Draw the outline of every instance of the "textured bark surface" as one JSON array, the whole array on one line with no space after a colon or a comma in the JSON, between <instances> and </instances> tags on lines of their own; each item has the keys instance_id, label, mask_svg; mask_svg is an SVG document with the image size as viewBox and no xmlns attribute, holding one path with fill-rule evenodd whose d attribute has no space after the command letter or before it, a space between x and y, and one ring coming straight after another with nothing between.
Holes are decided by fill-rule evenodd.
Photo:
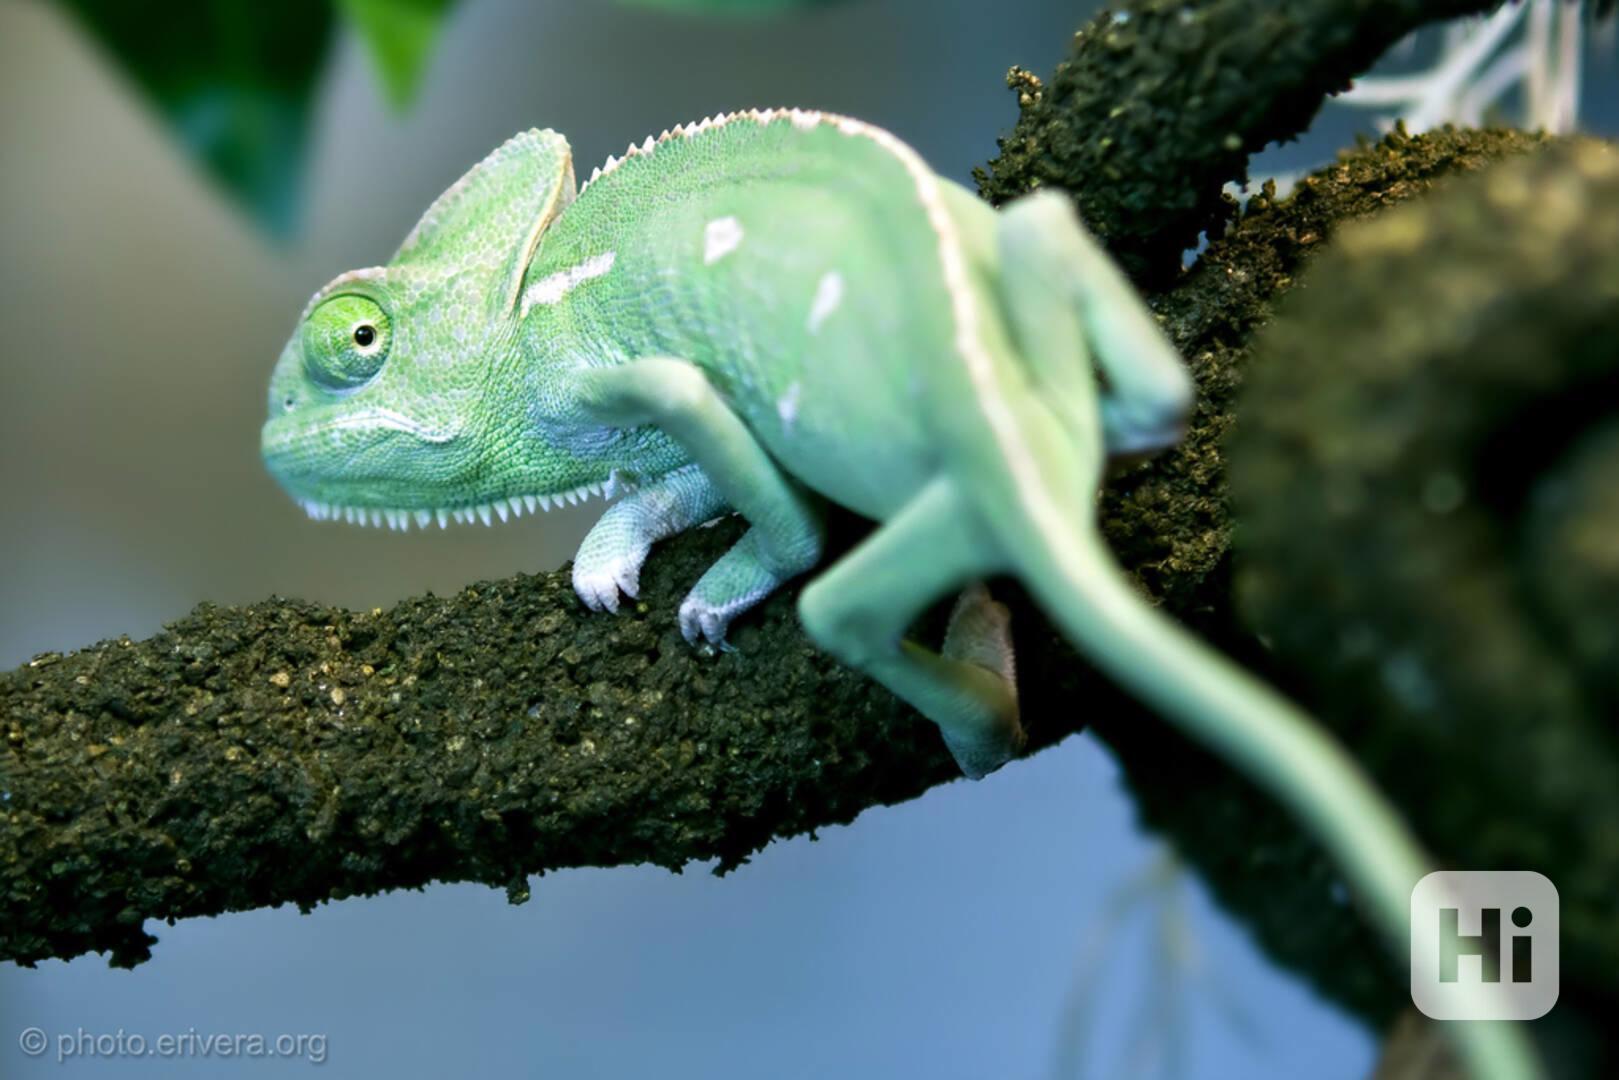
<instances>
[{"instance_id":1,"label":"textured bark surface","mask_svg":"<svg viewBox=\"0 0 1619 1080\"><path fill-rule=\"evenodd\" d=\"M978 174L981 193L997 204L1042 186L1069 191L1083 219L1106 240L1116 257L1144 284L1168 285L1180 266L1180 252L1195 245L1201 232L1217 232L1233 209L1221 186L1245 176L1248 157L1273 141L1289 140L1305 130L1328 94L1342 90L1390 45L1425 22L1494 9L1500 0L1315 0L1305 3L1240 0L1135 0L1100 15L1075 35L1068 54L1048 80L1015 68L1008 79L1019 100L1020 117L1012 133L999 140L1000 155Z\"/></svg>"},{"instance_id":2,"label":"textured bark surface","mask_svg":"<svg viewBox=\"0 0 1619 1080\"><path fill-rule=\"evenodd\" d=\"M1242 524L1238 582L1241 605L1289 664L1308 678L1310 697L1443 856L1462 868L1530 868L1549 875L1561 896L1562 986L1614 993L1619 943L1619 495L1619 150L1586 140L1560 145L1348 232L1324 255L1258 342L1230 451L1235 511Z\"/></svg>"}]
</instances>

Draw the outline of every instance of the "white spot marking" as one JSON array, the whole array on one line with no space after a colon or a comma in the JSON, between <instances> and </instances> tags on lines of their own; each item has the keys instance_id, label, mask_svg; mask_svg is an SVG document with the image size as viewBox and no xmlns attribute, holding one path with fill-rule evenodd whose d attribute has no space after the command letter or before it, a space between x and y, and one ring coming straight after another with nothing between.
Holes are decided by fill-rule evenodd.
<instances>
[{"instance_id":1,"label":"white spot marking","mask_svg":"<svg viewBox=\"0 0 1619 1080\"><path fill-rule=\"evenodd\" d=\"M802 390L801 384L796 381L791 384L777 402L777 409L778 415L785 428L790 430L795 424L798 415L800 398Z\"/></svg>"},{"instance_id":2,"label":"white spot marking","mask_svg":"<svg viewBox=\"0 0 1619 1080\"><path fill-rule=\"evenodd\" d=\"M589 258L576 266L550 274L529 286L523 294L520 313L524 318L533 306L555 304L576 287L586 281L603 276L611 270L617 254L610 251Z\"/></svg>"},{"instance_id":3,"label":"white spot marking","mask_svg":"<svg viewBox=\"0 0 1619 1080\"><path fill-rule=\"evenodd\" d=\"M709 221L705 228L704 237L704 264L710 265L732 252L740 245L744 235L741 224L733 215Z\"/></svg>"},{"instance_id":4,"label":"white spot marking","mask_svg":"<svg viewBox=\"0 0 1619 1080\"><path fill-rule=\"evenodd\" d=\"M817 332L824 321L839 305L843 296L843 279L837 271L829 271L820 278L812 302L807 322L807 330L813 334Z\"/></svg>"}]
</instances>

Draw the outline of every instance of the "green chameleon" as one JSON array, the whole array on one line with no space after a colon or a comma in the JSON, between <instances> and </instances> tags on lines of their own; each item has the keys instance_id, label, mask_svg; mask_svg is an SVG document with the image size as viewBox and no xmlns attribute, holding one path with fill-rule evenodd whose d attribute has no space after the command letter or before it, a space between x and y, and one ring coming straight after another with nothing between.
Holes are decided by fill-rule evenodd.
<instances>
[{"instance_id":1,"label":"green chameleon","mask_svg":"<svg viewBox=\"0 0 1619 1080\"><path fill-rule=\"evenodd\" d=\"M804 588L797 605L807 635L844 663L870 675L935 722L965 774L979 778L1023 747L1006 611L977 582L997 573L1017 576L1074 644L1114 678L1264 784L1311 826L1403 949L1409 891L1426 870L1422 854L1349 757L1294 707L1146 605L1111 559L1096 526L1096 497L1109 456L1149 453L1177 441L1193 397L1189 375L1141 301L1059 194L1034 194L998 211L938 175L894 135L854 119L800 109L738 112L678 127L608 160L577 193L567 141L552 131L528 131L502 145L430 206L389 265L341 274L311 299L272 376L262 450L269 469L311 516L400 527L506 517L595 494L619 495L579 547L573 586L590 608L616 610L655 542L735 510L750 528L693 586L677 612L683 636L723 646L730 622L823 557L822 504L835 502L879 523L867 539ZM905 636L920 611L962 589L939 651ZM1511 1038L1480 1029L1500 1077L1517 1076Z\"/></svg>"}]
</instances>

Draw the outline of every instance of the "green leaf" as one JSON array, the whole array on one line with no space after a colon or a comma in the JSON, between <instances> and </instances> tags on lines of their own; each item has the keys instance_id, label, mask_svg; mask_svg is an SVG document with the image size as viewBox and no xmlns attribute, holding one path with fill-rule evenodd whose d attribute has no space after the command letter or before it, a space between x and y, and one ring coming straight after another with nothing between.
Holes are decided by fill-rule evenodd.
<instances>
[{"instance_id":1,"label":"green leaf","mask_svg":"<svg viewBox=\"0 0 1619 1080\"><path fill-rule=\"evenodd\" d=\"M410 104L419 88L433 46L454 0L337 0L339 7L367 47L391 105L401 110Z\"/></svg>"},{"instance_id":2,"label":"green leaf","mask_svg":"<svg viewBox=\"0 0 1619 1080\"><path fill-rule=\"evenodd\" d=\"M150 4L113 0L60 0L151 98L181 141L227 191L273 231L287 233L296 220L298 186L307 145L308 124L314 85L332 39L333 15L329 0L281 0L277 3L238 3L233 0L179 0Z\"/></svg>"}]
</instances>

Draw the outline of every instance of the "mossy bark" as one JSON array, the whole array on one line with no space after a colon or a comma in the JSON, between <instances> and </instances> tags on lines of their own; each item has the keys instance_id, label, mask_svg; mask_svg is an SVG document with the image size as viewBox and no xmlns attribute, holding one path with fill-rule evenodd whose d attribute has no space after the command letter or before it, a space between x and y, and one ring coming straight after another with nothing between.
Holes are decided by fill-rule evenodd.
<instances>
[{"instance_id":1,"label":"mossy bark","mask_svg":"<svg viewBox=\"0 0 1619 1080\"><path fill-rule=\"evenodd\" d=\"M1533 869L1549 875L1560 895L1563 993L1619 996L1619 667L1619 210L1619 150L1588 139L1562 144L1342 234L1258 340L1230 451L1236 515L1242 523L1238 581L1240 605L1306 687L1318 714L1346 739L1435 850L1459 867Z\"/></svg>"},{"instance_id":2,"label":"mossy bark","mask_svg":"<svg viewBox=\"0 0 1619 1080\"><path fill-rule=\"evenodd\" d=\"M981 193L997 204L1043 186L1069 191L1083 217L1139 282L1163 287L1175 279L1182 251L1196 244L1200 233L1216 233L1232 213L1233 203L1221 193L1224 183L1244 178L1248 157L1270 143L1293 138L1306 128L1328 94L1344 89L1391 44L1428 21L1494 9L1500 0L1316 0L1304 3L1270 3L1251 0L1136 0L1100 15L1075 35L1067 56L1048 80L1014 68L1008 82L1018 95L1021 115L1012 133L999 140L1000 155L978 174Z\"/></svg>"}]
</instances>

